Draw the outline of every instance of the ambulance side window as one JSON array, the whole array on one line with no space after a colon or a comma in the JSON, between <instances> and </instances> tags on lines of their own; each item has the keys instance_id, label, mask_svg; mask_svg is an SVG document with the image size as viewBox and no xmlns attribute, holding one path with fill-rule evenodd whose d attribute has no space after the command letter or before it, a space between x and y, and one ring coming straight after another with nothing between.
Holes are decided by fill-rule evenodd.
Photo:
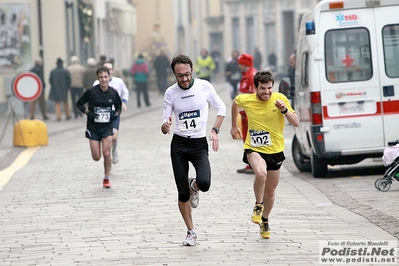
<instances>
[{"instance_id":1,"label":"ambulance side window","mask_svg":"<svg viewBox=\"0 0 399 266\"><path fill-rule=\"evenodd\" d=\"M383 28L382 32L383 38L384 54L384 58L386 75L391 78L395 78L399 77L399 69L398 65L399 59L399 25L397 24L395 25L388 25Z\"/></svg>"},{"instance_id":2,"label":"ambulance side window","mask_svg":"<svg viewBox=\"0 0 399 266\"><path fill-rule=\"evenodd\" d=\"M302 87L307 87L308 85L308 67L309 69L308 62L308 58L309 54L310 53L306 52L302 55L301 68L301 83Z\"/></svg>"},{"instance_id":3,"label":"ambulance side window","mask_svg":"<svg viewBox=\"0 0 399 266\"><path fill-rule=\"evenodd\" d=\"M326 77L329 82L334 83L342 82L363 81L371 79L373 74L372 69L372 60L371 56L369 31L365 28L350 28L348 29L339 29L326 32L325 39L325 61Z\"/></svg>"}]
</instances>

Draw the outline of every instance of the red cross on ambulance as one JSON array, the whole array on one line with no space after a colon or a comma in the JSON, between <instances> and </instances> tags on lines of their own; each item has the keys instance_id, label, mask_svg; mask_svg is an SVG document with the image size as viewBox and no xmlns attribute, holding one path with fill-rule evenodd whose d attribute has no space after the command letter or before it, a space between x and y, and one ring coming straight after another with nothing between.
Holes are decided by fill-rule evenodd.
<instances>
[{"instance_id":1,"label":"red cross on ambulance","mask_svg":"<svg viewBox=\"0 0 399 266\"><path fill-rule=\"evenodd\" d=\"M355 60L351 57L350 56L348 53L342 61L343 64L347 66L345 67L350 67L351 65L354 61Z\"/></svg>"}]
</instances>

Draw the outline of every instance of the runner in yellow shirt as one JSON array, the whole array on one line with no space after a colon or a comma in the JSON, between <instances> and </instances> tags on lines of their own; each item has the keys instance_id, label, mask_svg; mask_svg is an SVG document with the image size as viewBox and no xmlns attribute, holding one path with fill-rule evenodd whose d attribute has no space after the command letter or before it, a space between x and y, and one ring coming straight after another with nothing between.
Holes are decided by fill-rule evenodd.
<instances>
[{"instance_id":1,"label":"runner in yellow shirt","mask_svg":"<svg viewBox=\"0 0 399 266\"><path fill-rule=\"evenodd\" d=\"M285 159L284 152L284 138L283 134L284 126L284 116L290 124L296 127L299 125L299 121L287 98L284 94L277 92L272 92L274 81L274 77L270 71L256 72L254 77L255 93L251 94L241 94L236 97L232 104L232 126L230 132L234 140L241 137L241 133L240 129L237 125L237 118L240 108L244 109L248 118L248 130L244 145L244 151L243 162L249 164L255 173L255 178L253 187L256 201L252 217L252 221L260 225L260 233L263 238L270 238L270 232L268 218L274 204L275 196L275 191L279 181L280 173L280 167Z\"/></svg>"}]
</instances>

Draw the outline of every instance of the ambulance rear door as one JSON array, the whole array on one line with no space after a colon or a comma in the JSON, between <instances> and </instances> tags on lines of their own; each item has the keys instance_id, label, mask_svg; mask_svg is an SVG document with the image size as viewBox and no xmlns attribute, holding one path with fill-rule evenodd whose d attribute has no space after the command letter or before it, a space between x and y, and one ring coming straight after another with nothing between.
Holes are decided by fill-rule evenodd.
<instances>
[{"instance_id":1,"label":"ambulance rear door","mask_svg":"<svg viewBox=\"0 0 399 266\"><path fill-rule=\"evenodd\" d=\"M381 102L380 61L381 56L378 52L377 38L376 34L380 35L381 30L376 30L374 8L365 8L331 10L320 14L320 23L318 28L320 36L320 58L325 59L319 61L320 84L321 98L323 113L323 125L320 130L324 133L325 153L351 155L380 152L384 144L384 122L382 117Z\"/></svg>"},{"instance_id":2,"label":"ambulance rear door","mask_svg":"<svg viewBox=\"0 0 399 266\"><path fill-rule=\"evenodd\" d=\"M380 91L382 98L382 106L381 111L383 115L383 124L384 144L387 145L387 142L399 139L399 127L397 123L399 123L399 23L398 19L399 9L399 5L395 6L383 7L376 7L374 15L375 19L377 44L379 55L379 71L378 75L380 76Z\"/></svg>"}]
</instances>

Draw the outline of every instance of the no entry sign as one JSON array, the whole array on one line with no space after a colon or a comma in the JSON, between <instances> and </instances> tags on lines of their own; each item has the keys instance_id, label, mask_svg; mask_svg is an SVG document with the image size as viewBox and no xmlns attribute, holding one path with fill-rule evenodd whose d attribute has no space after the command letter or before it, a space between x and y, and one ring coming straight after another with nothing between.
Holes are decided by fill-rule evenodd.
<instances>
[{"instance_id":1,"label":"no entry sign","mask_svg":"<svg viewBox=\"0 0 399 266\"><path fill-rule=\"evenodd\" d=\"M39 76L36 74L32 72L23 72L19 74L13 79L12 86L12 91L15 97L22 101L29 102L33 101L37 99L38 99L42 92L43 88L43 86Z\"/></svg>"}]
</instances>

